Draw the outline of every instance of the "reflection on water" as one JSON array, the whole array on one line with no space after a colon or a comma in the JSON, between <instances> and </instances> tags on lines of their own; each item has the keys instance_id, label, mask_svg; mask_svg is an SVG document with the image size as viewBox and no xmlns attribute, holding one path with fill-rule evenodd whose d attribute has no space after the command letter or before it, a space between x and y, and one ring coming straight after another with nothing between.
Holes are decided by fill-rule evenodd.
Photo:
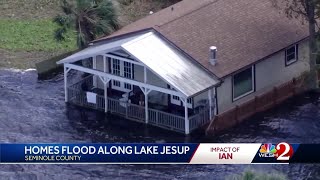
<instances>
[{"instance_id":1,"label":"reflection on water","mask_svg":"<svg viewBox=\"0 0 320 180\"><path fill-rule=\"evenodd\" d=\"M186 137L182 135L136 123L114 116L105 117L104 113L64 104L63 76L59 76L47 81L38 81L35 71L0 70L0 142L21 143L69 143L100 142L104 143L111 142L211 142L222 142L226 143L239 142L254 142L261 143L286 141L290 143L320 143L320 102L319 95L307 94L291 99L283 104L267 112L259 114L239 126L229 130L215 137L206 137L201 134L195 134L191 137ZM123 179L123 176L129 176L141 179L174 179L192 179L196 178L221 179L228 175L241 172L247 168L270 172L277 171L283 172L293 179L302 179L307 177L311 179L318 178L317 174L320 169L320 165L302 165L297 164L293 165L4 165L0 166L0 176L12 179L66 179L67 175L71 179L82 178L99 179L104 178Z\"/></svg>"}]
</instances>

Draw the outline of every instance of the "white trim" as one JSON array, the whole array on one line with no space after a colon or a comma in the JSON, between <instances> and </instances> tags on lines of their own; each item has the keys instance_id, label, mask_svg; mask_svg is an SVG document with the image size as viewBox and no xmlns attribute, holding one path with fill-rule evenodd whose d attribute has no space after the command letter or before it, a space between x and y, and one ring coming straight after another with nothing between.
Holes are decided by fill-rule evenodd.
<instances>
[{"instance_id":1,"label":"white trim","mask_svg":"<svg viewBox=\"0 0 320 180\"><path fill-rule=\"evenodd\" d=\"M103 55L104 54L115 51L120 50L122 49L119 47L113 47L115 48L111 48L106 50L96 52L91 54L87 54L80 56L75 57L73 58L69 58L70 56L61 60L57 62L57 64L72 63L77 62L81 60L89 58L93 56Z\"/></svg>"},{"instance_id":2,"label":"white trim","mask_svg":"<svg viewBox=\"0 0 320 180\"><path fill-rule=\"evenodd\" d=\"M232 95L233 101L239 100L240 99L254 92L255 92L254 81L255 83L255 72L254 74L255 69L254 65L250 67L251 69L252 76L252 80L251 84L252 86L252 90L241 95L235 98L234 95L235 88L234 87L234 76L236 76L238 74L243 72L244 71L248 70L249 68L246 69L232 76Z\"/></svg>"},{"instance_id":3,"label":"white trim","mask_svg":"<svg viewBox=\"0 0 320 180\"><path fill-rule=\"evenodd\" d=\"M120 59L115 58L111 58L111 74L114 74L114 63L116 59L119 63L119 74L116 76L119 76L124 77L129 79L133 79L133 64L130 62L125 61L121 61ZM133 90L133 86L129 84L131 88L130 89L126 88L126 84L128 84L128 83L121 81L119 81L113 80L111 84L112 89L118 90L124 92L129 92ZM130 72L126 72L131 76L129 77L125 77L125 63L129 63L128 64L130 68ZM119 83L119 86L117 86L116 87L115 82Z\"/></svg>"},{"instance_id":4,"label":"white trim","mask_svg":"<svg viewBox=\"0 0 320 180\"><path fill-rule=\"evenodd\" d=\"M294 44L296 45L293 45L285 49L285 65L288 66L296 62L297 60L298 62L298 44ZM288 57L287 51L291 48L293 48L293 46L295 50L294 52L295 58L289 61L287 61L287 57Z\"/></svg>"},{"instance_id":5,"label":"white trim","mask_svg":"<svg viewBox=\"0 0 320 180\"><path fill-rule=\"evenodd\" d=\"M104 94L105 100L104 98L105 102L105 112L109 111L108 110L108 100L107 96L108 98L107 88L107 84L108 83L104 82Z\"/></svg>"},{"instance_id":6,"label":"white trim","mask_svg":"<svg viewBox=\"0 0 320 180\"><path fill-rule=\"evenodd\" d=\"M181 99L182 103L183 102L185 109L185 133L187 136L190 132L189 120L188 113L188 107L187 103L188 105L187 100L187 98Z\"/></svg>"},{"instance_id":7,"label":"white trim","mask_svg":"<svg viewBox=\"0 0 320 180\"><path fill-rule=\"evenodd\" d=\"M184 98L188 97L180 92L174 91L169 89L163 88L156 86L148 84L147 84L137 81L121 77L110 74L105 73L100 71L91 69L76 65L66 63L65 66L66 67L91 74L100 76L114 80L122 81L137 86L160 92L172 95L175 95Z\"/></svg>"},{"instance_id":8,"label":"white trim","mask_svg":"<svg viewBox=\"0 0 320 180\"><path fill-rule=\"evenodd\" d=\"M92 58L93 64L92 62L93 68L93 69L97 69L97 61L96 57L98 56L93 56ZM96 87L97 87L98 82L97 84L97 78L98 80L97 76L93 76L93 86Z\"/></svg>"},{"instance_id":9,"label":"white trim","mask_svg":"<svg viewBox=\"0 0 320 180\"><path fill-rule=\"evenodd\" d=\"M145 93L145 122L147 125L149 120L148 105L148 93Z\"/></svg>"}]
</instances>

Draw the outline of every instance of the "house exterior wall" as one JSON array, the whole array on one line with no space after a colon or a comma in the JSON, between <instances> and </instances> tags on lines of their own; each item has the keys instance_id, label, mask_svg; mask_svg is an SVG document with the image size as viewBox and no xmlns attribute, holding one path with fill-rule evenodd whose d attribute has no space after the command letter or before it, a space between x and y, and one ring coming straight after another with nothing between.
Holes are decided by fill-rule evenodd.
<instances>
[{"instance_id":1,"label":"house exterior wall","mask_svg":"<svg viewBox=\"0 0 320 180\"><path fill-rule=\"evenodd\" d=\"M168 96L167 94L154 91L151 91L149 95L149 102L151 103L163 105L167 106L168 104ZM147 69L147 84L155 85L156 86L160 87L167 88L167 83L160 78L155 74L154 73ZM141 81L139 82L144 82L144 67L138 65L134 65L134 80Z\"/></svg>"},{"instance_id":2,"label":"house exterior wall","mask_svg":"<svg viewBox=\"0 0 320 180\"><path fill-rule=\"evenodd\" d=\"M222 84L217 89L218 109L220 113L224 112L251 99L255 96L263 93L270 90L275 86L289 81L296 77L300 76L304 72L309 70L309 63L308 65L309 58L309 54L308 41L300 41L298 48L298 61L288 66L285 65L285 50L277 53L266 59L255 64L255 92L249 95L237 100L233 102L232 96L232 76L228 76L224 79Z\"/></svg>"},{"instance_id":3,"label":"house exterior wall","mask_svg":"<svg viewBox=\"0 0 320 180\"><path fill-rule=\"evenodd\" d=\"M168 94L152 91L149 95L149 102L152 103L163 105L167 106L169 101L170 96ZM164 88L168 88L168 84L154 73L147 69L147 83L153 85ZM141 82L144 82L144 67L139 65L134 65L134 80ZM206 91L194 97L193 98L193 103L194 107L198 107L198 106L203 104L203 100L204 101L208 100L208 91ZM97 68L97 70L102 71L104 71L103 56L99 55L100 56L96 56ZM97 77L97 88L102 89L104 89L104 85L102 81L101 81L99 77ZM109 74L109 60L107 60L107 71ZM109 88L109 83L108 86Z\"/></svg>"},{"instance_id":4,"label":"house exterior wall","mask_svg":"<svg viewBox=\"0 0 320 180\"><path fill-rule=\"evenodd\" d=\"M102 71L104 71L104 67L103 56L101 55L97 56L96 57L96 64L97 70ZM99 77L97 79L97 88L102 89L104 89L104 85L102 81L101 81ZM107 61L107 72L109 72L109 61Z\"/></svg>"},{"instance_id":5,"label":"house exterior wall","mask_svg":"<svg viewBox=\"0 0 320 180\"><path fill-rule=\"evenodd\" d=\"M203 102L204 101L208 101L208 91L206 91L198 95L193 98L194 107L198 107L199 105L203 105L202 101Z\"/></svg>"},{"instance_id":6,"label":"house exterior wall","mask_svg":"<svg viewBox=\"0 0 320 180\"><path fill-rule=\"evenodd\" d=\"M149 70L147 68L147 83L153 85L164 88L167 88L167 83L163 80L160 78L155 74ZM139 82L144 82L144 67L138 65L134 65L134 80L141 81Z\"/></svg>"},{"instance_id":7,"label":"house exterior wall","mask_svg":"<svg viewBox=\"0 0 320 180\"><path fill-rule=\"evenodd\" d=\"M163 93L157 92L152 91L149 95L149 102L162 105L168 105L168 95ZM153 85L160 87L167 88L167 83L160 78L155 74L149 70L147 70L147 83ZM141 82L144 82L144 67L137 65L134 64L134 80ZM97 70L102 71L104 71L103 56L101 55L97 56L96 55L97 66ZM104 89L104 85L102 81L97 76L97 88L102 89ZM109 60L107 60L107 71L109 74ZM108 86L109 88L109 83Z\"/></svg>"}]
</instances>

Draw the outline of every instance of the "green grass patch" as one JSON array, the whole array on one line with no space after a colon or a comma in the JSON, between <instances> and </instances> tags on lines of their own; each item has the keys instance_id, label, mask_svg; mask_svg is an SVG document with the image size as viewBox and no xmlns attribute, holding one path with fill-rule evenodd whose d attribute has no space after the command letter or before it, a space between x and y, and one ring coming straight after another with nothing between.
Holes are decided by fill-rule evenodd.
<instances>
[{"instance_id":1,"label":"green grass patch","mask_svg":"<svg viewBox=\"0 0 320 180\"><path fill-rule=\"evenodd\" d=\"M57 27L58 26L49 19L45 20L30 20L8 19L0 19L0 49L15 50L38 51L70 51L76 49L76 40L75 33L70 31L67 36L66 41L58 42L54 39L54 32Z\"/></svg>"}]
</instances>

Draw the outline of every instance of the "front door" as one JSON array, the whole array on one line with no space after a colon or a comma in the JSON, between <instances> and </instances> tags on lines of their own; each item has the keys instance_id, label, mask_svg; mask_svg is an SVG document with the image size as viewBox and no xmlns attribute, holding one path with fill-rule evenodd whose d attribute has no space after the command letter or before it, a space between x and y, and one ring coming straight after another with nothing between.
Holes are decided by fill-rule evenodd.
<instances>
[{"instance_id":1,"label":"front door","mask_svg":"<svg viewBox=\"0 0 320 180\"><path fill-rule=\"evenodd\" d=\"M133 64L131 63L112 58L111 61L111 70L112 74L123 77L129 79L133 79ZM112 81L112 87L113 89L125 92L129 92L132 91L133 87L132 85L124 82L113 80Z\"/></svg>"}]
</instances>

